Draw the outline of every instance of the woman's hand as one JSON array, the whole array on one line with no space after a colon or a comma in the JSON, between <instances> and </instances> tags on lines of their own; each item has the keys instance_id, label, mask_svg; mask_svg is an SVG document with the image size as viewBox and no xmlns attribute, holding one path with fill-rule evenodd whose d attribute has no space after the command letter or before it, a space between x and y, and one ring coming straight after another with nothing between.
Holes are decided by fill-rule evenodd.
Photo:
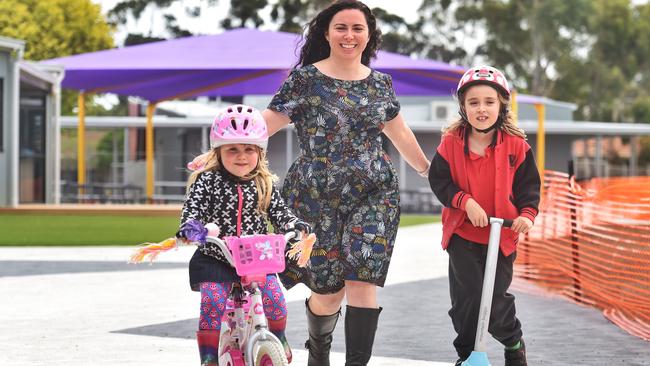
<instances>
[{"instance_id":1,"label":"woman's hand","mask_svg":"<svg viewBox=\"0 0 650 366\"><path fill-rule=\"evenodd\" d=\"M518 233L527 233L533 226L533 222L529 219L525 217L520 216L513 220L513 223L510 229Z\"/></svg>"},{"instance_id":2,"label":"woman's hand","mask_svg":"<svg viewBox=\"0 0 650 366\"><path fill-rule=\"evenodd\" d=\"M473 226L478 227L486 227L488 224L488 219L487 215L480 205L472 198L469 198L466 204L465 209L468 217Z\"/></svg>"},{"instance_id":3,"label":"woman's hand","mask_svg":"<svg viewBox=\"0 0 650 366\"><path fill-rule=\"evenodd\" d=\"M419 171L418 172L418 173L421 177L428 178L430 169L430 163L428 163L424 169Z\"/></svg>"}]
</instances>

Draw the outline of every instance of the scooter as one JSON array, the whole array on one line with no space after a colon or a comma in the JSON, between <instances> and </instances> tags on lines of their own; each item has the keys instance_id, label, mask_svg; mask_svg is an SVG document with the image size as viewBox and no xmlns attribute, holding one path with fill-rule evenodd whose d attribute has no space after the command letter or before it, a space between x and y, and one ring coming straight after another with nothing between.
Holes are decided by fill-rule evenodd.
<instances>
[{"instance_id":1,"label":"scooter","mask_svg":"<svg viewBox=\"0 0 650 366\"><path fill-rule=\"evenodd\" d=\"M512 220L490 217L489 222L491 226L490 230L486 263L485 267L478 321L474 349L468 358L462 362L461 366L491 366L486 351L486 337L488 333L488 329L493 295L495 278L498 256L501 227L512 227Z\"/></svg>"}]
</instances>

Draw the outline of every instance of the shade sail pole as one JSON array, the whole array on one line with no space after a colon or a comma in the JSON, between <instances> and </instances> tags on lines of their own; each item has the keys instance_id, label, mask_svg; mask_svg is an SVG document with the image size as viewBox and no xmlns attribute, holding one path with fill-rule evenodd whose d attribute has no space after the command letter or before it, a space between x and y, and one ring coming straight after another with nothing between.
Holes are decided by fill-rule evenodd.
<instances>
[{"instance_id":1,"label":"shade sail pole","mask_svg":"<svg viewBox=\"0 0 650 366\"><path fill-rule=\"evenodd\" d=\"M538 170L541 178L543 179L544 175L545 167L545 128L544 124L545 120L545 104L538 103L534 105L538 117L537 140L537 144L536 148L537 152L537 160Z\"/></svg>"},{"instance_id":2,"label":"shade sail pole","mask_svg":"<svg viewBox=\"0 0 650 366\"><path fill-rule=\"evenodd\" d=\"M518 123L518 109L517 92L514 90L512 90L511 95L511 109L514 120L515 125L519 124Z\"/></svg>"},{"instance_id":3,"label":"shade sail pole","mask_svg":"<svg viewBox=\"0 0 650 366\"><path fill-rule=\"evenodd\" d=\"M153 203L154 185L154 141L153 118L154 111L157 103L151 102L147 105L146 118L147 118L146 123L145 137L146 147L146 196L149 203Z\"/></svg>"},{"instance_id":4,"label":"shade sail pole","mask_svg":"<svg viewBox=\"0 0 650 366\"><path fill-rule=\"evenodd\" d=\"M84 195L84 186L86 182L85 153L85 93L80 90L78 97L78 118L77 141L77 173L78 195Z\"/></svg>"}]
</instances>

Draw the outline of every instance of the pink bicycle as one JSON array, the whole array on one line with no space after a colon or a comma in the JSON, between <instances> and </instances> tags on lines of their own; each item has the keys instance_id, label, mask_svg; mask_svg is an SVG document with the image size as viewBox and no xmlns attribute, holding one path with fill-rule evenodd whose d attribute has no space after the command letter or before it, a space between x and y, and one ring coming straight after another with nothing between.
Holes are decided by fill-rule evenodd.
<instances>
[{"instance_id":1,"label":"pink bicycle","mask_svg":"<svg viewBox=\"0 0 650 366\"><path fill-rule=\"evenodd\" d=\"M284 235L274 234L246 236L240 237L225 237L223 241L217 237L206 237L207 241L218 245L238 274L241 278L241 282L233 284L229 298L229 304L222 320L219 356L219 366L284 366L288 365L283 346L279 339L269 331L266 317L263 308L262 295L259 289L259 283L265 281L267 274L282 272L285 267L285 260L284 256L286 243L302 233L293 231Z\"/></svg>"},{"instance_id":2,"label":"pink bicycle","mask_svg":"<svg viewBox=\"0 0 650 366\"><path fill-rule=\"evenodd\" d=\"M288 241L293 241L286 255L297 260L300 266L305 266L309 258L312 247L316 239L313 233L304 238L300 230L292 230L285 234L272 234L241 236L227 236L222 239L218 238L219 228L214 224L208 224L204 227L198 223L204 233L199 242L209 242L218 246L226 259L236 270L237 274L241 277L241 281L233 284L230 292L225 314L221 320L221 327L218 366L287 366L288 362L281 341L269 331L268 324L264 311L259 284L265 281L267 275L282 272L285 268L285 249ZM138 263L148 259L152 261L161 253L188 243L176 238L170 238L158 243L148 243L138 249L131 257L130 262Z\"/></svg>"}]
</instances>

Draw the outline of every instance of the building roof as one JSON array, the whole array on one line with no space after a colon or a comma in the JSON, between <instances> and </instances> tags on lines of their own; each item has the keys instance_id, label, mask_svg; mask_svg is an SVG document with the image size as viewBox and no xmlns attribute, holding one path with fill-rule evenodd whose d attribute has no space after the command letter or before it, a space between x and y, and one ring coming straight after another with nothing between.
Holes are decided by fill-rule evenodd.
<instances>
[{"instance_id":1,"label":"building roof","mask_svg":"<svg viewBox=\"0 0 650 366\"><path fill-rule=\"evenodd\" d=\"M138 96L153 102L197 96L270 95L275 93L296 61L297 46L301 39L300 35L291 33L240 28L215 35L189 37L82 54L42 61L47 64L59 64L65 67L66 74L62 87L93 92L108 92L124 95ZM399 54L379 51L377 59L370 64L374 69L391 74L397 95L451 95L460 77L464 71L463 67L430 60L415 59Z\"/></svg>"}]
</instances>

